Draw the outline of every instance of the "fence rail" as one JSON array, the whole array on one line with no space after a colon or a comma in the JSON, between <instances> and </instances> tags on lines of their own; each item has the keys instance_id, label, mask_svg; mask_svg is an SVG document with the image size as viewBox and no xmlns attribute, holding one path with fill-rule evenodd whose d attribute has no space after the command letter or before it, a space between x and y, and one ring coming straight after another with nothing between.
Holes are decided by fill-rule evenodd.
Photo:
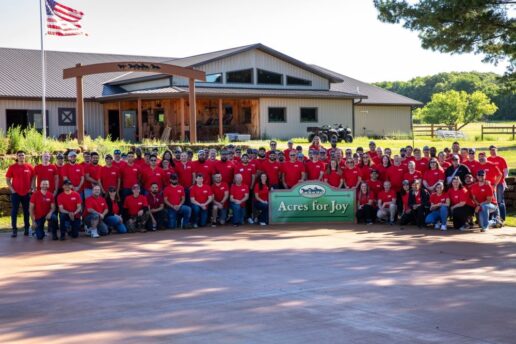
<instances>
[{"instance_id":1,"label":"fence rail","mask_svg":"<svg viewBox=\"0 0 516 344\"><path fill-rule=\"evenodd\" d=\"M436 136L436 131L445 129L443 130L457 131L457 124L453 125L439 124L414 124L413 127L413 135L416 136L429 136L433 138Z\"/></svg>"},{"instance_id":2,"label":"fence rail","mask_svg":"<svg viewBox=\"0 0 516 344\"><path fill-rule=\"evenodd\" d=\"M481 125L481 140L485 139L484 138L484 135L497 134L501 134L512 135L512 140L515 140L516 134L516 125L508 126L487 126Z\"/></svg>"}]
</instances>

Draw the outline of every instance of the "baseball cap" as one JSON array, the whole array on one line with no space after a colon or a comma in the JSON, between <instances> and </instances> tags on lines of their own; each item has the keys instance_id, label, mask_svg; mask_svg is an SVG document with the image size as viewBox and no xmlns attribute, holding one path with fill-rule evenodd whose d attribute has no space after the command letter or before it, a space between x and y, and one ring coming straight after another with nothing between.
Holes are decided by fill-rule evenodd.
<instances>
[{"instance_id":1,"label":"baseball cap","mask_svg":"<svg viewBox=\"0 0 516 344\"><path fill-rule=\"evenodd\" d=\"M498 148L494 145L490 145L489 148L489 150L493 149L497 149Z\"/></svg>"},{"instance_id":2,"label":"baseball cap","mask_svg":"<svg viewBox=\"0 0 516 344\"><path fill-rule=\"evenodd\" d=\"M71 150L68 154L68 157L75 156L77 156L77 153L76 152L72 150L72 152Z\"/></svg>"},{"instance_id":3,"label":"baseball cap","mask_svg":"<svg viewBox=\"0 0 516 344\"><path fill-rule=\"evenodd\" d=\"M469 154L475 154L476 150L474 148L470 148L468 151Z\"/></svg>"},{"instance_id":4,"label":"baseball cap","mask_svg":"<svg viewBox=\"0 0 516 344\"><path fill-rule=\"evenodd\" d=\"M58 159L64 159L64 155L62 153L58 153L56 157Z\"/></svg>"},{"instance_id":5,"label":"baseball cap","mask_svg":"<svg viewBox=\"0 0 516 344\"><path fill-rule=\"evenodd\" d=\"M477 176L485 176L485 171L484 170L480 170L477 172Z\"/></svg>"},{"instance_id":6,"label":"baseball cap","mask_svg":"<svg viewBox=\"0 0 516 344\"><path fill-rule=\"evenodd\" d=\"M424 146L423 149L423 151L429 151L430 150L429 146Z\"/></svg>"},{"instance_id":7,"label":"baseball cap","mask_svg":"<svg viewBox=\"0 0 516 344\"><path fill-rule=\"evenodd\" d=\"M178 175L176 173L172 173L170 176L170 179L173 180L178 180Z\"/></svg>"},{"instance_id":8,"label":"baseball cap","mask_svg":"<svg viewBox=\"0 0 516 344\"><path fill-rule=\"evenodd\" d=\"M72 182L69 180L64 180L63 183L63 185L72 185Z\"/></svg>"},{"instance_id":9,"label":"baseball cap","mask_svg":"<svg viewBox=\"0 0 516 344\"><path fill-rule=\"evenodd\" d=\"M293 144L293 141L292 140L288 140L287 143L288 144Z\"/></svg>"},{"instance_id":10,"label":"baseball cap","mask_svg":"<svg viewBox=\"0 0 516 344\"><path fill-rule=\"evenodd\" d=\"M115 149L113 153L113 154L118 155L120 155L121 154L121 150L117 149Z\"/></svg>"},{"instance_id":11,"label":"baseball cap","mask_svg":"<svg viewBox=\"0 0 516 344\"><path fill-rule=\"evenodd\" d=\"M110 154L106 154L105 159L113 159L112 155Z\"/></svg>"}]
</instances>

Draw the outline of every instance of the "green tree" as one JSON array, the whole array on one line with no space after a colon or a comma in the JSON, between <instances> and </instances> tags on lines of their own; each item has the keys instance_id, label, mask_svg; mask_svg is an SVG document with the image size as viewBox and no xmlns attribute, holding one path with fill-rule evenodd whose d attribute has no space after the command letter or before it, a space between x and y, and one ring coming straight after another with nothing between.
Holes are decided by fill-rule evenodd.
<instances>
[{"instance_id":1,"label":"green tree","mask_svg":"<svg viewBox=\"0 0 516 344\"><path fill-rule=\"evenodd\" d=\"M492 115L497 109L496 105L492 103L487 95L480 91L476 91L470 94L463 91L458 91L453 90L434 94L430 102L416 114L426 122L437 124L441 123L451 125L462 123L458 129L460 129L469 123L480 120L484 116Z\"/></svg>"},{"instance_id":2,"label":"green tree","mask_svg":"<svg viewBox=\"0 0 516 344\"><path fill-rule=\"evenodd\" d=\"M379 12L378 18L383 22L397 24L401 22L404 27L412 31L418 31L423 48L446 53L472 53L484 55L483 62L497 63L504 60L508 62L506 77L510 77L505 82L510 84L514 82L514 73L516 57L516 21L511 15L515 10L515 1L505 0L421 0L417 1L397 0L374 0L374 4Z\"/></svg>"}]
</instances>

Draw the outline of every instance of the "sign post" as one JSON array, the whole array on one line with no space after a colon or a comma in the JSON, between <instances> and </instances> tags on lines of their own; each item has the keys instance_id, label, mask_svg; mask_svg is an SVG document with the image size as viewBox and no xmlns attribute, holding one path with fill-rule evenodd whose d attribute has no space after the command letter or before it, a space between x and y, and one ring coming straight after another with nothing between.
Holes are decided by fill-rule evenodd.
<instances>
[{"instance_id":1,"label":"sign post","mask_svg":"<svg viewBox=\"0 0 516 344\"><path fill-rule=\"evenodd\" d=\"M317 181L307 181L296 185L292 188L288 190L273 190L270 195L269 202L269 216L271 224L292 223L321 222L330 222L353 223L355 222L356 197L354 189L339 189L333 188L325 183Z\"/></svg>"}]
</instances>

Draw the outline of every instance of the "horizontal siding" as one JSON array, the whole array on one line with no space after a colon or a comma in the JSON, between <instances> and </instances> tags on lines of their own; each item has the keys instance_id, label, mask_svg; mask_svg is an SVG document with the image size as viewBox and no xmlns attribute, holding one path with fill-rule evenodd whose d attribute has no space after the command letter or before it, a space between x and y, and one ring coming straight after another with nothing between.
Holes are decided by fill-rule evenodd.
<instances>
[{"instance_id":1,"label":"horizontal siding","mask_svg":"<svg viewBox=\"0 0 516 344\"><path fill-rule=\"evenodd\" d=\"M143 82L139 82L130 84L128 84L121 86L121 87L127 91L132 91L146 89L150 89L170 86L170 79L168 76L167 78Z\"/></svg>"},{"instance_id":2,"label":"horizontal siding","mask_svg":"<svg viewBox=\"0 0 516 344\"><path fill-rule=\"evenodd\" d=\"M273 98L260 98L260 135L263 137L283 139L298 137L307 137L307 127L338 123L350 127L352 126L352 100L346 100L310 99L295 99ZM286 123L268 123L268 107L286 107L287 119ZM318 109L318 123L300 123L300 107L314 107Z\"/></svg>"},{"instance_id":3,"label":"horizontal siding","mask_svg":"<svg viewBox=\"0 0 516 344\"><path fill-rule=\"evenodd\" d=\"M404 133L406 134L411 132L411 106L379 106L357 105L355 107L355 136L362 136L374 135L381 136L387 136L396 133Z\"/></svg>"},{"instance_id":4,"label":"horizontal siding","mask_svg":"<svg viewBox=\"0 0 516 344\"><path fill-rule=\"evenodd\" d=\"M104 135L103 122L103 115L102 106L100 103L92 102L85 102L85 130L87 134L93 138ZM56 137L62 134L74 133L76 127L68 126L58 126L58 108L75 108L76 104L75 102L65 101L47 101L46 104L47 110L49 114L49 136ZM0 99L0 129L6 131L6 110L10 109L31 110L41 110L41 101L25 100L18 100Z\"/></svg>"}]
</instances>

